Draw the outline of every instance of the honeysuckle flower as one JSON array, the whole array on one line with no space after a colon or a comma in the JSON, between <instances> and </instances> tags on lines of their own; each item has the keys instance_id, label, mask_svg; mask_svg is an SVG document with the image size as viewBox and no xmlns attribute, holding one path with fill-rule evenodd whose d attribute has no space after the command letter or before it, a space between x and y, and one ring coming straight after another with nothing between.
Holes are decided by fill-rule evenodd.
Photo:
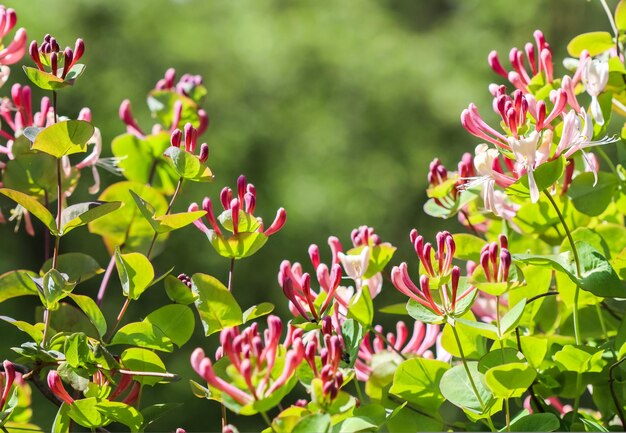
<instances>
[{"instance_id":1,"label":"honeysuckle flower","mask_svg":"<svg viewBox=\"0 0 626 433\"><path fill-rule=\"evenodd\" d=\"M358 255L347 255L342 252L338 252L338 257L348 277L354 280L360 280L366 273L370 257L370 248L366 245Z\"/></svg>"},{"instance_id":2,"label":"honeysuckle flower","mask_svg":"<svg viewBox=\"0 0 626 433\"><path fill-rule=\"evenodd\" d=\"M197 374L204 378L209 385L218 389L229 396L240 404L245 405L270 397L274 392L287 385L305 356L301 337L292 335L289 347L280 347L280 341L282 330L282 320L276 316L270 315L267 320L268 328L261 336L256 323L240 332L237 328L225 328L220 335L220 341L221 345L220 356L228 359L233 369L228 374L234 376L227 380L218 376L214 370L212 361L207 357L201 348L197 348L191 355L191 364ZM285 351L283 367L280 372L274 371L278 357L283 350ZM238 378L243 379L244 389L238 388L235 384Z\"/></svg>"},{"instance_id":3,"label":"honeysuckle flower","mask_svg":"<svg viewBox=\"0 0 626 433\"><path fill-rule=\"evenodd\" d=\"M49 125L49 115L52 111L50 101L48 97L42 97L39 112L33 113L32 100L32 92L29 86L18 84L14 84L11 89L11 98L3 100L0 106L0 116L2 117L3 123L7 125L10 131L0 130L0 136L7 140L6 146L0 146L0 152L8 155L9 159L13 159L11 148L15 140L22 135L25 128L30 126L34 126L42 128Z\"/></svg>"},{"instance_id":4,"label":"honeysuckle flower","mask_svg":"<svg viewBox=\"0 0 626 433\"><path fill-rule=\"evenodd\" d=\"M609 74L609 66L607 61L603 61L596 59L587 59L582 67L582 81L587 92L591 97L590 111L595 123L599 125L604 125L604 120L601 108L597 96L603 92L608 82Z\"/></svg>"},{"instance_id":5,"label":"honeysuckle flower","mask_svg":"<svg viewBox=\"0 0 626 433\"><path fill-rule=\"evenodd\" d=\"M423 244L423 239L414 228L410 234L410 239L419 258L424 272L419 278L419 286L414 283L408 273L408 266L406 262L392 268L391 276L392 284L402 293L442 318L446 316L455 315L457 303L476 290L471 284L459 293L460 267L451 265L456 247L452 235L448 232L439 232L436 237L437 243L437 250L434 255L436 267L432 264L433 248L430 243ZM437 289L441 294L436 301L431 291L430 283L434 278L437 283Z\"/></svg>"},{"instance_id":6,"label":"honeysuckle flower","mask_svg":"<svg viewBox=\"0 0 626 433\"><path fill-rule=\"evenodd\" d=\"M25 208L18 204L15 208L10 210L10 216L7 221L11 222L16 221L16 223L14 231L17 232L23 219L24 223L24 228L27 234L31 236L35 236L35 232L30 214Z\"/></svg>"},{"instance_id":7,"label":"honeysuckle flower","mask_svg":"<svg viewBox=\"0 0 626 433\"><path fill-rule=\"evenodd\" d=\"M197 146L199 132L190 122L184 125L184 130L176 129L171 133L170 142L173 147L179 148L183 147L186 152L193 154L195 153ZM201 143L199 154L197 157L200 162L203 163L208 159L209 153L209 148L207 143Z\"/></svg>"},{"instance_id":8,"label":"honeysuckle flower","mask_svg":"<svg viewBox=\"0 0 626 433\"><path fill-rule=\"evenodd\" d=\"M130 100L126 99L120 105L119 112L119 116L126 126L127 132L139 138L144 138L150 134L154 135L167 130L170 134L180 127L183 111L183 101L177 100L171 107L172 112L166 117L171 120L169 125L154 124L148 134L140 127L133 114ZM164 78L158 81L155 87L149 96L149 101L154 91L166 91L187 97L192 92L194 88L202 84L202 77L188 74L184 74L181 78L179 82L175 85L175 79L176 71L171 68L166 71ZM191 106L186 108L194 110L197 117L198 124L197 129L197 136L201 136L208 129L209 123L209 118L206 111L196 105L195 102L190 102Z\"/></svg>"},{"instance_id":9,"label":"honeysuckle flower","mask_svg":"<svg viewBox=\"0 0 626 433\"><path fill-rule=\"evenodd\" d=\"M2 362L3 364L4 373L0 374L0 386L2 390L0 397L0 413L5 405L11 392L12 386L16 378L16 373L14 365L10 361L6 360Z\"/></svg>"},{"instance_id":10,"label":"honeysuckle flower","mask_svg":"<svg viewBox=\"0 0 626 433\"><path fill-rule=\"evenodd\" d=\"M508 281L510 268L512 263L512 258L510 253L508 250L508 240L506 236L500 235L497 242L488 243L482 248L480 256L480 265L488 282L504 282Z\"/></svg>"},{"instance_id":11,"label":"honeysuckle flower","mask_svg":"<svg viewBox=\"0 0 626 433\"><path fill-rule=\"evenodd\" d=\"M7 45L2 42L2 49L0 49L0 66L11 65L19 62L24 55L26 50L27 38L27 34L25 28L19 28L16 32L11 42ZM17 22L17 15L13 8L6 8L3 4L0 8L0 41L14 28ZM2 74L8 74L6 68L2 68Z\"/></svg>"},{"instance_id":12,"label":"honeysuckle flower","mask_svg":"<svg viewBox=\"0 0 626 433\"><path fill-rule=\"evenodd\" d=\"M71 404L74 403L74 400L65 389L61 379L57 371L52 369L48 374L47 379L48 386L54 395L67 404Z\"/></svg>"},{"instance_id":13,"label":"honeysuckle flower","mask_svg":"<svg viewBox=\"0 0 626 433\"><path fill-rule=\"evenodd\" d=\"M29 53L31 57L40 71L46 72L46 66L50 68L50 73L55 76L65 80L68 73L77 62L83 56L85 49L84 41L80 38L76 40L74 50L69 47L62 51L56 39L47 33L43 40L40 47L36 41L32 41L29 49Z\"/></svg>"},{"instance_id":14,"label":"honeysuckle flower","mask_svg":"<svg viewBox=\"0 0 626 433\"><path fill-rule=\"evenodd\" d=\"M549 44L547 43L543 34L540 30L536 30L533 35L536 43L536 47L530 42L525 44L523 51L513 47L509 53L509 60L514 70L507 72L502 65L495 50L490 52L488 56L488 62L494 72L509 80L516 88L526 93L529 91L528 86L533 78L542 73L546 84L554 81L553 70L552 53ZM525 64L525 58L528 63L529 70Z\"/></svg>"},{"instance_id":15,"label":"honeysuckle flower","mask_svg":"<svg viewBox=\"0 0 626 433\"><path fill-rule=\"evenodd\" d=\"M340 364L343 358L345 348L342 339L337 335L333 335L331 330L322 328L323 335L322 342L318 341L317 333L313 333L305 348L304 354L304 358L310 367L314 377L321 381L323 394L327 398L331 401L337 397L338 393L344 382L344 378L343 373L340 368ZM318 357L321 362L321 368L318 368L317 363ZM330 322L330 318L326 317L325 324ZM319 357L315 356L319 353Z\"/></svg>"},{"instance_id":16,"label":"honeysuckle flower","mask_svg":"<svg viewBox=\"0 0 626 433\"><path fill-rule=\"evenodd\" d=\"M409 337L409 328L402 320L396 323L396 333L389 332L385 334L382 327L377 324L374 328L376 332L371 340L369 334L366 335L360 346L358 354L358 359L355 364L355 370L357 379L361 381L367 381L373 370L373 366L375 355L385 353L393 355L398 352L407 356L415 356L433 359L435 356L433 349L440 334L440 325L425 324L418 321L414 322L412 334ZM444 360L448 358L447 352L437 350L437 359ZM398 355L394 362L400 363L403 359ZM385 335L386 341L381 336ZM384 359L388 361L389 357Z\"/></svg>"},{"instance_id":17,"label":"honeysuckle flower","mask_svg":"<svg viewBox=\"0 0 626 433\"><path fill-rule=\"evenodd\" d=\"M206 196L202 203L202 209L207 212L205 218L209 224L210 228L201 220L194 221L194 225L205 234L218 253L225 257L240 259L253 254L263 246L269 237L282 229L286 223L287 215L285 208L279 208L272 224L268 228L264 227L263 219L254 215L254 211L256 207L256 189L253 184L247 183L245 176L241 175L237 181L236 197L233 197L233 189L224 186L220 194L220 201L224 210L216 219L211 199ZM192 203L189 207L189 212L199 210L198 203ZM230 236L225 232L232 232ZM222 229L218 224L219 219Z\"/></svg>"}]
</instances>

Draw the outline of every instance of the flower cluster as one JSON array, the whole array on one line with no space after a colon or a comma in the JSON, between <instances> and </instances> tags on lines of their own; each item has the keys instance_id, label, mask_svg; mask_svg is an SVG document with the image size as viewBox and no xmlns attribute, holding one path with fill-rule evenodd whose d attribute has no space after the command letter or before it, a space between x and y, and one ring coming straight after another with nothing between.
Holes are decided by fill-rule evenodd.
<instances>
[{"instance_id":1,"label":"flower cluster","mask_svg":"<svg viewBox=\"0 0 626 433\"><path fill-rule=\"evenodd\" d=\"M309 341L306 346L304 358L311 370L315 379L321 381L321 387L324 397L331 401L336 398L344 382L344 375L340 368L340 364L344 357L345 349L341 335L334 334L334 328L330 317L326 316L323 321L321 330L322 332L322 342L318 341L317 332L312 332ZM318 365L318 358L321 364L321 369ZM319 353L319 357L315 355Z\"/></svg>"},{"instance_id":2,"label":"flower cluster","mask_svg":"<svg viewBox=\"0 0 626 433\"><path fill-rule=\"evenodd\" d=\"M49 34L46 34L40 46L36 41L32 41L29 50L30 55L39 70L47 73L46 68L49 67L51 74L64 80L73 67L83 55L85 50L85 46L84 41L80 38L76 40L74 50L67 46L62 52L56 39Z\"/></svg>"},{"instance_id":3,"label":"flower cluster","mask_svg":"<svg viewBox=\"0 0 626 433\"><path fill-rule=\"evenodd\" d=\"M184 125L184 132L179 129L174 130L171 135L170 142L173 147L179 148L183 145L185 151L191 154L195 153L197 146L199 132L190 122ZM203 164L208 159L209 153L209 148L207 143L202 143L200 146L200 152L197 159Z\"/></svg>"},{"instance_id":4,"label":"flower cluster","mask_svg":"<svg viewBox=\"0 0 626 433\"><path fill-rule=\"evenodd\" d=\"M431 243L424 243L424 239L414 228L410 233L410 240L419 259L424 273L420 275L419 287L413 282L408 272L408 264L404 262L398 266L394 266L391 273L391 278L394 285L399 291L428 309L438 316L457 315L457 303L474 292L476 288L469 286L459 293L459 284L461 275L460 268L452 263L456 247L455 242L451 234L447 231L439 232L436 236L437 251L433 254L433 247ZM436 284L434 288L440 292L437 300L433 295L431 287L431 281ZM433 257L436 262L433 266Z\"/></svg>"},{"instance_id":5,"label":"flower cluster","mask_svg":"<svg viewBox=\"0 0 626 433\"><path fill-rule=\"evenodd\" d=\"M26 50L27 38L27 34L25 28L19 28L15 33L13 40L7 45L3 43L0 52L0 85L4 84L8 78L9 72L7 65L11 65L19 62L24 55ZM17 15L14 9L5 7L4 5L0 5L0 41L6 37L10 33L17 23Z\"/></svg>"},{"instance_id":6,"label":"flower cluster","mask_svg":"<svg viewBox=\"0 0 626 433\"><path fill-rule=\"evenodd\" d=\"M220 346L216 358L226 358L230 364L229 375L230 381L218 376L211 360L207 357L201 348L197 348L191 355L191 364L195 371L211 386L218 389L243 406L270 397L282 387L288 387L295 370L304 358L304 347L302 343L300 330L294 335L290 335L284 345L280 344L282 325L280 318L273 316L269 316L267 321L268 327L261 337L256 323L240 332L237 328L225 328L220 335Z\"/></svg>"},{"instance_id":7,"label":"flower cluster","mask_svg":"<svg viewBox=\"0 0 626 433\"><path fill-rule=\"evenodd\" d=\"M211 199L207 196L202 203L202 210L206 211L206 219L211 229L200 220L194 222L195 226L205 234L218 253L225 257L239 259L253 254L263 246L269 237L282 229L286 222L287 214L284 208L279 208L273 223L266 229L262 219L254 216L256 205L256 189L253 184L247 182L245 176L241 175L237 181L237 190L234 198L232 188L224 187L220 194L220 201L224 210L216 219ZM200 209L197 203L192 203L189 207L189 211L196 211ZM227 236L225 231L231 232L233 236ZM219 220L222 229L218 224Z\"/></svg>"}]
</instances>

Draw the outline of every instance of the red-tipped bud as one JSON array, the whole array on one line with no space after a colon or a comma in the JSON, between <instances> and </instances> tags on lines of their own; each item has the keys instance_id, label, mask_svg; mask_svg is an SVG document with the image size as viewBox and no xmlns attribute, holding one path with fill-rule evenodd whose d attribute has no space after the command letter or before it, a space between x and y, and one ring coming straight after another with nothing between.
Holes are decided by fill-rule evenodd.
<instances>
[{"instance_id":1,"label":"red-tipped bud","mask_svg":"<svg viewBox=\"0 0 626 433\"><path fill-rule=\"evenodd\" d=\"M177 129L172 132L170 139L170 142L172 146L179 148L181 144L182 136L182 131L178 129Z\"/></svg>"},{"instance_id":2,"label":"red-tipped bud","mask_svg":"<svg viewBox=\"0 0 626 433\"><path fill-rule=\"evenodd\" d=\"M240 201L243 201L243 198L246 191L246 179L244 175L240 175L237 180L237 189L238 197Z\"/></svg>"},{"instance_id":3,"label":"red-tipped bud","mask_svg":"<svg viewBox=\"0 0 626 433\"><path fill-rule=\"evenodd\" d=\"M58 56L56 52L54 52L50 54L50 62L51 70L52 74L56 76L58 71Z\"/></svg>"},{"instance_id":4,"label":"red-tipped bud","mask_svg":"<svg viewBox=\"0 0 626 433\"><path fill-rule=\"evenodd\" d=\"M213 211L211 199L207 197L203 200L202 205L202 209L207 212L206 216L205 216L207 220L213 229L217 234L221 236L222 234L221 230L220 230L218 225Z\"/></svg>"},{"instance_id":5,"label":"red-tipped bud","mask_svg":"<svg viewBox=\"0 0 626 433\"><path fill-rule=\"evenodd\" d=\"M266 236L270 236L275 233L282 229L285 224L287 218L287 214L285 208L279 208L276 215L275 219L271 225L264 233Z\"/></svg>"},{"instance_id":6,"label":"red-tipped bud","mask_svg":"<svg viewBox=\"0 0 626 433\"><path fill-rule=\"evenodd\" d=\"M230 204L232 197L232 191L230 188L226 187L221 190L220 196L220 200L224 209L225 210L231 209L230 208Z\"/></svg>"},{"instance_id":7,"label":"red-tipped bud","mask_svg":"<svg viewBox=\"0 0 626 433\"><path fill-rule=\"evenodd\" d=\"M199 157L200 162L205 163L207 160L209 156L209 147L207 143L203 143L202 145L201 143Z\"/></svg>"},{"instance_id":8,"label":"red-tipped bud","mask_svg":"<svg viewBox=\"0 0 626 433\"><path fill-rule=\"evenodd\" d=\"M53 394L64 402L68 404L73 404L74 400L67 392L64 387L60 377L56 370L51 370L48 374L47 378L47 382L49 387Z\"/></svg>"},{"instance_id":9,"label":"red-tipped bud","mask_svg":"<svg viewBox=\"0 0 626 433\"><path fill-rule=\"evenodd\" d=\"M74 57L73 61L75 62L79 60L83 55L85 51L85 46L84 41L80 38L76 40L75 44L74 53Z\"/></svg>"},{"instance_id":10,"label":"red-tipped bud","mask_svg":"<svg viewBox=\"0 0 626 433\"><path fill-rule=\"evenodd\" d=\"M239 216L240 204L239 200L236 198L231 200L230 207L233 233L237 236L239 229Z\"/></svg>"},{"instance_id":11,"label":"red-tipped bud","mask_svg":"<svg viewBox=\"0 0 626 433\"><path fill-rule=\"evenodd\" d=\"M500 248L508 248L508 239L506 235L502 234L500 234L498 238L499 242Z\"/></svg>"},{"instance_id":12,"label":"red-tipped bud","mask_svg":"<svg viewBox=\"0 0 626 433\"><path fill-rule=\"evenodd\" d=\"M308 249L308 253L312 263L315 270L319 267L321 262L319 248L316 244L311 244Z\"/></svg>"},{"instance_id":13,"label":"red-tipped bud","mask_svg":"<svg viewBox=\"0 0 626 433\"><path fill-rule=\"evenodd\" d=\"M209 125L209 118L205 110L201 109L199 109L197 113L199 120L199 125L197 129L198 133L198 136L202 135L208 129Z\"/></svg>"},{"instance_id":14,"label":"red-tipped bud","mask_svg":"<svg viewBox=\"0 0 626 433\"><path fill-rule=\"evenodd\" d=\"M16 376L15 373L15 367L10 361L6 360L3 362L3 366L5 374L4 388L0 400L0 409L1 411L4 407L8 398L11 388Z\"/></svg>"},{"instance_id":15,"label":"red-tipped bud","mask_svg":"<svg viewBox=\"0 0 626 433\"><path fill-rule=\"evenodd\" d=\"M29 54L30 56L36 64L39 70L43 71L44 69L42 62L41 64L39 49L38 45L36 41L32 41L29 48Z\"/></svg>"},{"instance_id":16,"label":"red-tipped bud","mask_svg":"<svg viewBox=\"0 0 626 433\"><path fill-rule=\"evenodd\" d=\"M245 212L251 215L253 214L256 206L256 196L248 192L244 195Z\"/></svg>"}]
</instances>

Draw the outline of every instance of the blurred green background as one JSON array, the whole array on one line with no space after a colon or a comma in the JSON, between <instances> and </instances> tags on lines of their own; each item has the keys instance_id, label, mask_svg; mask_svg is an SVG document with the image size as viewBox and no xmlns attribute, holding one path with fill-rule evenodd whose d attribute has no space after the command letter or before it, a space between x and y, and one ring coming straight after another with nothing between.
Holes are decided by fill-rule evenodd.
<instances>
[{"instance_id":1,"label":"blurred green background","mask_svg":"<svg viewBox=\"0 0 626 433\"><path fill-rule=\"evenodd\" d=\"M599 2L578 0L511 1L507 0L348 0L344 1L246 0L23 0L4 2L18 11L18 26L27 27L30 41L51 33L65 47L81 36L86 42L86 73L72 90L61 93L58 112L74 118L84 105L93 109L93 123L102 129L107 156L111 140L125 130L117 114L120 101L129 97L141 125L152 125L144 98L168 67L203 76L209 94L204 105L212 124L204 138L211 147L210 165L216 176L214 184L186 185L175 207L178 211L207 195L216 198L223 185L234 187L237 176L243 172L258 189L257 213L269 223L280 205L288 209L288 225L255 256L235 264L234 293L243 307L270 300L286 319L289 315L276 276L281 259L306 262L309 243L319 244L327 261L326 238L336 234L348 247L350 230L362 224L373 226L382 239L401 247L392 263L414 259L408 241L409 230L414 227L429 237L442 227L457 228L453 222L434 220L423 213L428 162L438 156L452 171L463 152L472 151L477 141L460 127L459 114L472 100L492 122L488 84L501 79L489 69L485 58L491 49L497 49L505 66L511 46L523 47L537 27L543 30L552 47L556 64L567 54L564 45L579 32L610 29ZM183 375L182 381L145 390L143 403L183 401L184 405L155 424L153 430L170 431L180 426L190 431L215 430L219 425L218 405L192 397L187 380L195 377L188 362L190 352L200 344L212 353L218 337L204 338L199 323L193 340L175 354L163 356L169 370ZM196 229L191 226L173 234L165 251L155 261L161 272L176 264L175 273L210 273L226 282L228 267ZM16 268L38 270L43 260L43 238L14 234L12 224L0 226L0 273ZM62 250L91 253L104 268L109 258L99 238L82 229L63 239ZM126 317L134 321L168 301L160 285L131 306ZM0 306L0 314L33 321L35 298L10 300ZM9 324L0 324L0 357L13 357L9 347L26 341ZM113 276L104 310L113 318L123 302L117 276ZM49 430L55 408L36 394L35 421ZM393 287L386 286L375 304L381 306L402 300ZM92 176L85 170L83 182L70 202L85 200ZM79 292L95 295L101 278L96 278L79 287ZM6 96L13 81L26 81L19 67L14 67L9 83L2 90ZM232 418L242 430L250 430L261 421ZM10 202L0 202L6 216ZM35 101L44 94L35 88ZM118 179L104 176L107 184ZM557 76L565 71L557 64Z\"/></svg>"}]
</instances>

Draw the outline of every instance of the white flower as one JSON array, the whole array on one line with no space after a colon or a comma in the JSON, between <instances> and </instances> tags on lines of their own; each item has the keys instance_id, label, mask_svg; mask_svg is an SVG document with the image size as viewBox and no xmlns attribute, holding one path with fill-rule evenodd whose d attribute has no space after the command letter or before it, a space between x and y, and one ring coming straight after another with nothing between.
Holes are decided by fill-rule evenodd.
<instances>
[{"instance_id":1,"label":"white flower","mask_svg":"<svg viewBox=\"0 0 626 433\"><path fill-rule=\"evenodd\" d=\"M609 74L609 67L608 62L595 59L593 60L589 59L583 64L582 79L585 89L592 99L590 107L592 116L596 124L600 125L604 125L604 120L599 102L597 98L598 95L603 92L608 82Z\"/></svg>"},{"instance_id":2,"label":"white flower","mask_svg":"<svg viewBox=\"0 0 626 433\"><path fill-rule=\"evenodd\" d=\"M338 257L347 275L352 279L356 281L362 278L366 272L369 261L370 255L370 248L365 246L359 255L347 255L341 252L338 253Z\"/></svg>"},{"instance_id":3,"label":"white flower","mask_svg":"<svg viewBox=\"0 0 626 433\"><path fill-rule=\"evenodd\" d=\"M521 137L517 139L513 137L508 137L508 143L515 156L516 161L526 170L528 177L528 181L531 199L534 204L539 200L539 192L533 173L535 167L537 155L537 146L540 136L540 135L537 131L533 131L526 137Z\"/></svg>"}]
</instances>

